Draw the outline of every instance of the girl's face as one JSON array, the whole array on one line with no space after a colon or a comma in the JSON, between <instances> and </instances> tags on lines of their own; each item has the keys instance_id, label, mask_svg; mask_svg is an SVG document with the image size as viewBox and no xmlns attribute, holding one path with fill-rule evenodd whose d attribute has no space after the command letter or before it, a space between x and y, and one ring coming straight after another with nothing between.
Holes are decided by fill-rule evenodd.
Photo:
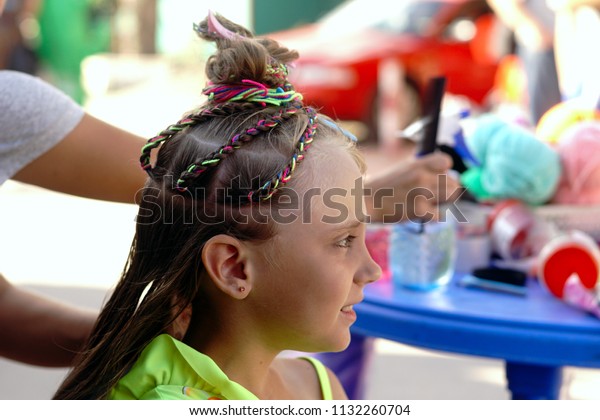
<instances>
[{"instance_id":1,"label":"girl's face","mask_svg":"<svg viewBox=\"0 0 600 420\"><path fill-rule=\"evenodd\" d=\"M255 300L252 305L260 322L261 333L271 341L273 346L302 351L340 351L349 344L350 336L349 329L357 317L352 307L363 299L363 286L378 279L381 273L379 266L370 257L365 244L365 231L362 189L356 187L355 182L361 178L361 174L352 156L344 148L328 147L327 159L319 159L320 163L307 159L303 164L307 166L299 176L314 178L319 189L302 189L300 201L305 209L292 223L279 223L276 236L269 243L260 245L256 256L263 255L256 283L248 297Z\"/></svg>"}]
</instances>

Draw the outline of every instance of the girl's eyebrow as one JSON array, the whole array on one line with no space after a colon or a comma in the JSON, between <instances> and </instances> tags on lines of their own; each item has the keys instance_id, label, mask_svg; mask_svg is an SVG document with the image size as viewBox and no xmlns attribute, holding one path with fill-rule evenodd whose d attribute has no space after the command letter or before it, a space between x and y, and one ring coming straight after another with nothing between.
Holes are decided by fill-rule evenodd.
<instances>
[{"instance_id":1,"label":"girl's eyebrow","mask_svg":"<svg viewBox=\"0 0 600 420\"><path fill-rule=\"evenodd\" d=\"M360 220L356 219L351 219L350 221L340 225L335 226L334 230L335 232L354 229L359 227L364 222Z\"/></svg>"}]
</instances>

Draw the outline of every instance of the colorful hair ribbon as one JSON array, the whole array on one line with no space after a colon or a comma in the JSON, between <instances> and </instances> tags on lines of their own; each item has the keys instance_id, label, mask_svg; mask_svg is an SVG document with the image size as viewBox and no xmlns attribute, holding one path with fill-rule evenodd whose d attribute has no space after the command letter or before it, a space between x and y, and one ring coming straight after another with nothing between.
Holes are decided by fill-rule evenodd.
<instances>
[{"instance_id":1,"label":"colorful hair ribbon","mask_svg":"<svg viewBox=\"0 0 600 420\"><path fill-rule=\"evenodd\" d=\"M231 40L242 37L238 34L231 31L223 26L218 20L215 14L210 10L209 10L207 18L207 29L209 33L218 38ZM194 30L197 32L202 32L197 24L194 24Z\"/></svg>"}]
</instances>

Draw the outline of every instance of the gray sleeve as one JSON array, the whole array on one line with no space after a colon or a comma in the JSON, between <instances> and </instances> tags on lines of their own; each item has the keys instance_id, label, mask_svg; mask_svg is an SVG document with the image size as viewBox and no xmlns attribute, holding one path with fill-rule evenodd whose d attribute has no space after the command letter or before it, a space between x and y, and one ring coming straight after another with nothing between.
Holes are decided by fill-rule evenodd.
<instances>
[{"instance_id":1,"label":"gray sleeve","mask_svg":"<svg viewBox=\"0 0 600 420\"><path fill-rule=\"evenodd\" d=\"M84 114L84 110L68 96L54 87L36 77L14 71L2 70L0 74L0 185L10 178L21 169L53 147L72 131L81 120Z\"/></svg>"}]
</instances>

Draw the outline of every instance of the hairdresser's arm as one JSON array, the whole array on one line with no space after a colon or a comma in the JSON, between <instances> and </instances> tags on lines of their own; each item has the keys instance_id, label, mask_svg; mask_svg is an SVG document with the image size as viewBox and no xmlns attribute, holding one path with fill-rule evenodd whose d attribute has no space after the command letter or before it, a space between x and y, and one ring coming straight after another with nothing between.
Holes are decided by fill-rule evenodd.
<instances>
[{"instance_id":1,"label":"hairdresser's arm","mask_svg":"<svg viewBox=\"0 0 600 420\"><path fill-rule=\"evenodd\" d=\"M145 173L140 168L139 160L140 150L144 143L144 139L99 120L86 113L81 121L61 142L17 173L13 179L57 191L89 198L133 203L137 192L144 185Z\"/></svg>"},{"instance_id":2,"label":"hairdresser's arm","mask_svg":"<svg viewBox=\"0 0 600 420\"><path fill-rule=\"evenodd\" d=\"M446 172L452 167L452 160L447 154L437 152L420 158L406 158L386 166L385 170L367 174L365 178L365 186L371 193L365 195L367 210L372 222L394 222L411 218L432 216L435 220L439 215L438 204L456 199L460 194L461 189L458 181Z\"/></svg>"},{"instance_id":3,"label":"hairdresser's arm","mask_svg":"<svg viewBox=\"0 0 600 420\"><path fill-rule=\"evenodd\" d=\"M5 357L25 363L54 367L70 365L76 351L80 349L90 333L97 316L96 312L77 308L56 302L11 285L4 277L0 274L0 330L2 334L0 341L0 357Z\"/></svg>"}]
</instances>

